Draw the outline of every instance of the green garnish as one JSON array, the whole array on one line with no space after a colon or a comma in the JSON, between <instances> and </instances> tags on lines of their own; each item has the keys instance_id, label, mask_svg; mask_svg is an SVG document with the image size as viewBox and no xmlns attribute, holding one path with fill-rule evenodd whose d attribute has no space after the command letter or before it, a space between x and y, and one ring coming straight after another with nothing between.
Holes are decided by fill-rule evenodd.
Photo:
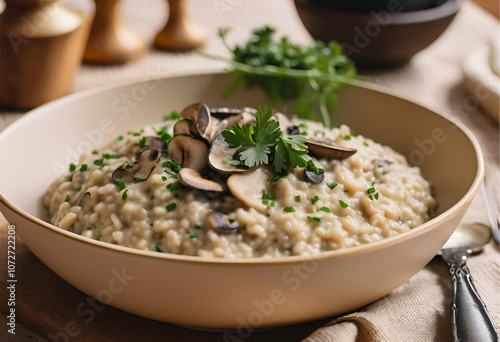
<instances>
[{"instance_id":1,"label":"green garnish","mask_svg":"<svg viewBox=\"0 0 500 342\"><path fill-rule=\"evenodd\" d=\"M119 141L123 140L124 139L123 135L119 135L116 140Z\"/></svg>"},{"instance_id":2,"label":"green garnish","mask_svg":"<svg viewBox=\"0 0 500 342\"><path fill-rule=\"evenodd\" d=\"M176 203L174 202L172 202L166 206L167 211L171 211L176 208Z\"/></svg>"},{"instance_id":3,"label":"green garnish","mask_svg":"<svg viewBox=\"0 0 500 342\"><path fill-rule=\"evenodd\" d=\"M200 230L201 229L201 225L197 225L196 224L195 229Z\"/></svg>"},{"instance_id":4,"label":"green garnish","mask_svg":"<svg viewBox=\"0 0 500 342\"><path fill-rule=\"evenodd\" d=\"M273 164L276 173L285 173L289 166L296 167L306 167L311 158L307 153L308 149L305 143L306 140L300 136L295 136L285 137L283 133L280 129L279 122L271 118L273 114L273 110L267 108L267 106L259 106L256 116L256 125L246 124L233 126L227 130L221 133L227 143L233 148L238 148L233 159L248 167L264 164Z\"/></svg>"},{"instance_id":5,"label":"green garnish","mask_svg":"<svg viewBox=\"0 0 500 342\"><path fill-rule=\"evenodd\" d=\"M300 195L296 195L298 196L295 196L295 202L300 202L301 198L300 199Z\"/></svg>"},{"instance_id":6,"label":"green garnish","mask_svg":"<svg viewBox=\"0 0 500 342\"><path fill-rule=\"evenodd\" d=\"M280 179L282 178L286 178L290 173L290 170L288 169L284 169L283 171L278 174L272 177L269 181L272 182L276 182Z\"/></svg>"},{"instance_id":7,"label":"green garnish","mask_svg":"<svg viewBox=\"0 0 500 342\"><path fill-rule=\"evenodd\" d=\"M74 163L70 163L69 167L69 171L71 172L75 171L76 167L77 167Z\"/></svg>"},{"instance_id":8,"label":"green garnish","mask_svg":"<svg viewBox=\"0 0 500 342\"><path fill-rule=\"evenodd\" d=\"M104 160L104 158L102 158L100 159L94 160L93 163L94 164L98 166L103 166L105 165Z\"/></svg>"},{"instance_id":9,"label":"green garnish","mask_svg":"<svg viewBox=\"0 0 500 342\"><path fill-rule=\"evenodd\" d=\"M146 180L148 177L147 175L137 174L135 174L134 177L135 180L139 182L142 181Z\"/></svg>"},{"instance_id":10,"label":"green garnish","mask_svg":"<svg viewBox=\"0 0 500 342\"><path fill-rule=\"evenodd\" d=\"M69 204L70 200L70 196L68 194L65 198L64 202L68 202Z\"/></svg>"},{"instance_id":11,"label":"green garnish","mask_svg":"<svg viewBox=\"0 0 500 342\"><path fill-rule=\"evenodd\" d=\"M125 186L124 180L120 179L118 179L114 182L119 186L120 191L121 191L126 188L126 184Z\"/></svg>"},{"instance_id":12,"label":"green garnish","mask_svg":"<svg viewBox=\"0 0 500 342\"><path fill-rule=\"evenodd\" d=\"M333 182L329 184L328 183L328 187L331 189L334 189L338 184L339 183Z\"/></svg>"},{"instance_id":13,"label":"green garnish","mask_svg":"<svg viewBox=\"0 0 500 342\"><path fill-rule=\"evenodd\" d=\"M229 28L221 28L218 33L232 56L231 60L225 57L203 54L209 58L226 61L231 64L232 82L223 93L223 97L229 96L242 81L248 89L257 85L261 87L271 101L297 99L293 112L302 118L313 119L317 111L314 107L317 103L324 125L329 129L330 121L329 111L336 109L338 88L346 84L350 84L357 78L354 63L348 58L342 54L342 46L334 40L327 44L316 41L307 46L301 46L291 43L286 36L274 42L273 37L276 29L267 26L255 30L245 45L230 47L226 41L226 37L229 32Z\"/></svg>"},{"instance_id":14,"label":"green garnish","mask_svg":"<svg viewBox=\"0 0 500 342\"><path fill-rule=\"evenodd\" d=\"M308 217L306 218L314 222L321 222L321 218L317 217L306 216Z\"/></svg>"},{"instance_id":15,"label":"green garnish","mask_svg":"<svg viewBox=\"0 0 500 342\"><path fill-rule=\"evenodd\" d=\"M377 200L379 198L379 194L380 193L376 192L375 186L374 188L375 181L372 181L371 183L371 187L367 189L367 194L369 195L369 199L373 201L373 200Z\"/></svg>"},{"instance_id":16,"label":"green garnish","mask_svg":"<svg viewBox=\"0 0 500 342\"><path fill-rule=\"evenodd\" d=\"M163 120L166 121L175 121L181 119L181 117L178 111L174 110L172 110L170 114L166 115L163 116Z\"/></svg>"},{"instance_id":17,"label":"green garnish","mask_svg":"<svg viewBox=\"0 0 500 342\"><path fill-rule=\"evenodd\" d=\"M177 183L171 183L166 186L169 191L172 192L172 193L181 188L181 187L180 183L176 182Z\"/></svg>"},{"instance_id":18,"label":"green garnish","mask_svg":"<svg viewBox=\"0 0 500 342\"><path fill-rule=\"evenodd\" d=\"M351 135L346 135L342 137L344 140L351 140Z\"/></svg>"},{"instance_id":19,"label":"green garnish","mask_svg":"<svg viewBox=\"0 0 500 342\"><path fill-rule=\"evenodd\" d=\"M139 145L141 148L145 146L147 140L146 137L144 137L138 142L139 144Z\"/></svg>"},{"instance_id":20,"label":"green garnish","mask_svg":"<svg viewBox=\"0 0 500 342\"><path fill-rule=\"evenodd\" d=\"M319 201L319 197L317 196L315 196L311 199L311 203L314 204L318 201Z\"/></svg>"},{"instance_id":21,"label":"green garnish","mask_svg":"<svg viewBox=\"0 0 500 342\"><path fill-rule=\"evenodd\" d=\"M270 194L265 191L265 189L262 189L262 203L265 205L269 205L274 208L275 204L274 200L278 199L277 198L277 196L273 195Z\"/></svg>"},{"instance_id":22,"label":"green garnish","mask_svg":"<svg viewBox=\"0 0 500 342\"><path fill-rule=\"evenodd\" d=\"M144 131L144 129L142 129L138 132L128 131L127 134L134 136L140 136Z\"/></svg>"},{"instance_id":23,"label":"green garnish","mask_svg":"<svg viewBox=\"0 0 500 342\"><path fill-rule=\"evenodd\" d=\"M119 155L115 154L104 153L103 156L104 159L114 159L119 157L117 156Z\"/></svg>"},{"instance_id":24,"label":"green garnish","mask_svg":"<svg viewBox=\"0 0 500 342\"><path fill-rule=\"evenodd\" d=\"M167 177L165 176L161 176L161 177L163 181L167 181Z\"/></svg>"},{"instance_id":25,"label":"green garnish","mask_svg":"<svg viewBox=\"0 0 500 342\"><path fill-rule=\"evenodd\" d=\"M176 175L182 168L177 162L173 161L167 161L162 163L162 167L167 167L172 170Z\"/></svg>"},{"instance_id":26,"label":"green garnish","mask_svg":"<svg viewBox=\"0 0 500 342\"><path fill-rule=\"evenodd\" d=\"M95 149L90 152L95 155L98 153L96 149Z\"/></svg>"},{"instance_id":27,"label":"green garnish","mask_svg":"<svg viewBox=\"0 0 500 342\"><path fill-rule=\"evenodd\" d=\"M319 209L317 210L323 211L329 213L331 213L331 210L327 207L322 207Z\"/></svg>"},{"instance_id":28,"label":"green garnish","mask_svg":"<svg viewBox=\"0 0 500 342\"><path fill-rule=\"evenodd\" d=\"M122 195L122 200L126 200L128 197L128 189L125 189L125 190Z\"/></svg>"},{"instance_id":29,"label":"green garnish","mask_svg":"<svg viewBox=\"0 0 500 342\"><path fill-rule=\"evenodd\" d=\"M365 141L363 143L365 146L369 146L369 144Z\"/></svg>"},{"instance_id":30,"label":"green garnish","mask_svg":"<svg viewBox=\"0 0 500 342\"><path fill-rule=\"evenodd\" d=\"M288 212L294 212L296 211L294 207L290 206L291 207L285 207L284 206L283 211Z\"/></svg>"},{"instance_id":31,"label":"green garnish","mask_svg":"<svg viewBox=\"0 0 500 342\"><path fill-rule=\"evenodd\" d=\"M82 164L80 168L80 172L86 171L88 169L88 165L86 164Z\"/></svg>"},{"instance_id":32,"label":"green garnish","mask_svg":"<svg viewBox=\"0 0 500 342\"><path fill-rule=\"evenodd\" d=\"M325 169L317 167L312 160L309 160L307 163L306 168L311 170L315 172L316 174L320 174L325 173Z\"/></svg>"},{"instance_id":33,"label":"green garnish","mask_svg":"<svg viewBox=\"0 0 500 342\"><path fill-rule=\"evenodd\" d=\"M162 252L164 251L157 245L155 245L155 249L156 251L161 253Z\"/></svg>"},{"instance_id":34,"label":"green garnish","mask_svg":"<svg viewBox=\"0 0 500 342\"><path fill-rule=\"evenodd\" d=\"M341 200L339 200L339 202L342 208L347 208L348 206L348 204Z\"/></svg>"},{"instance_id":35,"label":"green garnish","mask_svg":"<svg viewBox=\"0 0 500 342\"><path fill-rule=\"evenodd\" d=\"M190 233L189 238L192 239L196 238L196 235L195 234L191 234Z\"/></svg>"}]
</instances>

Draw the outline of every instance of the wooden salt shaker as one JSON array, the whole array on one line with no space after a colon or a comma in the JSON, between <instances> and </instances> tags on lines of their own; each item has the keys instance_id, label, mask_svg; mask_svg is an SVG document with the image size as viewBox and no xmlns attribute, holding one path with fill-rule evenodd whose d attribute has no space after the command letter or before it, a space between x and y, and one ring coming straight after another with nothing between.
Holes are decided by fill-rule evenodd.
<instances>
[{"instance_id":1,"label":"wooden salt shaker","mask_svg":"<svg viewBox=\"0 0 500 342\"><path fill-rule=\"evenodd\" d=\"M119 6L122 0L94 0L96 5L96 10L90 34L85 51L84 58L85 62L110 64L108 63L125 63L139 58L146 50L146 45L143 39L124 25L122 21Z\"/></svg>"},{"instance_id":2,"label":"wooden salt shaker","mask_svg":"<svg viewBox=\"0 0 500 342\"><path fill-rule=\"evenodd\" d=\"M74 72L80 65L90 25L90 19L86 15L74 12L60 5L57 0L6 0L6 9L0 16L0 106L27 109L67 94L71 91Z\"/></svg>"},{"instance_id":3,"label":"wooden salt shaker","mask_svg":"<svg viewBox=\"0 0 500 342\"><path fill-rule=\"evenodd\" d=\"M186 0L167 0L170 8L168 21L165 26L156 36L154 40L154 45L159 48L167 49L177 51L182 51L194 49L204 44L207 38L207 34L205 29L192 20L188 12Z\"/></svg>"}]
</instances>

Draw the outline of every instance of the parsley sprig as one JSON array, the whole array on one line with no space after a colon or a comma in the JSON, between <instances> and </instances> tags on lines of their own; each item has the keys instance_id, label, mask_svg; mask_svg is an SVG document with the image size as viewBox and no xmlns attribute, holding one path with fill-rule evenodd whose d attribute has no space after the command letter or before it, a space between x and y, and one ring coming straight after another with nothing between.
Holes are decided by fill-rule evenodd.
<instances>
[{"instance_id":1,"label":"parsley sprig","mask_svg":"<svg viewBox=\"0 0 500 342\"><path fill-rule=\"evenodd\" d=\"M294 111L300 118L313 119L318 109L324 124L327 128L331 127L329 112L336 108L338 88L346 84L351 84L356 79L362 79L356 75L354 63L342 53L342 46L334 40L327 44L319 41L315 41L306 47L294 44L285 36L278 40L272 39L276 29L266 26L253 31L248 41L243 45L230 46L225 40L230 28L219 28L219 34L225 46L231 54L231 59L225 57L203 54L205 57L227 61L231 66L232 82L222 95L227 96L235 90L242 81L248 89L258 85L264 90L270 101L297 99Z\"/></svg>"},{"instance_id":2,"label":"parsley sprig","mask_svg":"<svg viewBox=\"0 0 500 342\"><path fill-rule=\"evenodd\" d=\"M308 150L305 139L300 135L285 136L281 130L277 120L272 119L273 111L265 106L259 106L256 116L256 124L236 125L221 133L225 140L232 148L238 148L233 158L239 165L251 167L263 164L273 164L276 173L287 173L288 166L297 167L306 167L311 158L308 154Z\"/></svg>"}]
</instances>

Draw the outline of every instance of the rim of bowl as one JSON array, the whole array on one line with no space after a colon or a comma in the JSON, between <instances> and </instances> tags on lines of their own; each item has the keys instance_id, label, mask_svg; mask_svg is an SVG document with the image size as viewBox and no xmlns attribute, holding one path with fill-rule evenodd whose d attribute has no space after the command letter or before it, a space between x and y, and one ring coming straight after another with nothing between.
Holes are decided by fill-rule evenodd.
<instances>
[{"instance_id":1,"label":"rim of bowl","mask_svg":"<svg viewBox=\"0 0 500 342\"><path fill-rule=\"evenodd\" d=\"M385 26L398 25L405 25L429 22L435 21L454 15L461 9L464 0L448 0L440 5L427 9L417 11L401 12L395 12L391 13L391 21ZM328 16L328 14L335 14L350 17L352 21L360 21L375 20L373 14L379 14L383 12L381 11L359 12L342 10L320 6L307 0L294 0L295 6L309 11L313 11L322 13L321 16Z\"/></svg>"},{"instance_id":2,"label":"rim of bowl","mask_svg":"<svg viewBox=\"0 0 500 342\"><path fill-rule=\"evenodd\" d=\"M290 264L318 261L326 259L347 257L353 254L362 254L384 248L390 245L397 244L423 234L449 219L455 213L471 202L479 190L485 173L484 159L480 145L476 137L465 125L455 118L439 110L436 110L411 99L405 95L386 87L366 82L356 81L352 86L366 89L401 99L430 111L446 119L461 130L466 136L473 146L477 160L476 173L471 185L465 194L452 206L442 213L428 221L402 234L363 245L329 251L324 251L314 255L265 258L260 257L227 259L223 258L191 256L168 253L159 253L155 251L146 251L95 240L61 229L26 212L13 204L0 192L0 202L10 209L31 222L51 231L73 239L80 243L93 245L98 248L102 248L139 257L146 258L164 259L170 262L225 265L230 266L239 265L244 266ZM54 100L35 108L10 124L0 132L0 137L6 132L14 130L35 115L43 115L44 111L55 106L110 89L116 88L158 79L201 76L214 77L227 74L226 72L219 72L200 70L199 71L187 72L160 76L140 81L132 81L116 85L95 88L76 93Z\"/></svg>"}]
</instances>

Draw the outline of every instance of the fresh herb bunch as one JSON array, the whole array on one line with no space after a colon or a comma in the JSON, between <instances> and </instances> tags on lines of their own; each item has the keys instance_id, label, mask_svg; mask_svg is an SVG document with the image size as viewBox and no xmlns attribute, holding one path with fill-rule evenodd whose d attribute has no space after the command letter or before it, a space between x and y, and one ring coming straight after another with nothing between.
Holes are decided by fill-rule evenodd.
<instances>
[{"instance_id":1,"label":"fresh herb bunch","mask_svg":"<svg viewBox=\"0 0 500 342\"><path fill-rule=\"evenodd\" d=\"M204 55L211 58L226 60L231 63L233 79L222 95L227 97L243 81L247 89L257 85L261 86L271 101L297 99L294 111L299 117L306 119L314 119L317 105L323 122L326 127L331 128L329 111L336 109L338 88L357 79L354 63L342 54L342 46L334 40L327 44L316 41L307 46L296 45L290 42L286 36L277 41L272 39L276 29L266 26L252 32L250 39L243 45L237 45L230 47L226 41L226 37L230 29L226 28L219 29L219 35L227 49L231 52L232 56L230 60L218 56Z\"/></svg>"},{"instance_id":2,"label":"fresh herb bunch","mask_svg":"<svg viewBox=\"0 0 500 342\"><path fill-rule=\"evenodd\" d=\"M308 149L305 143L306 139L300 135L295 135L285 136L281 129L277 120L272 119L273 111L265 106L259 106L256 116L256 122L255 126L249 124L233 126L227 130L221 133L227 143L233 148L238 148L231 162L234 165L240 165L250 167L263 164L273 164L276 173L282 174L288 172L288 166L295 167L307 167L312 165L312 160L308 154Z\"/></svg>"}]
</instances>

